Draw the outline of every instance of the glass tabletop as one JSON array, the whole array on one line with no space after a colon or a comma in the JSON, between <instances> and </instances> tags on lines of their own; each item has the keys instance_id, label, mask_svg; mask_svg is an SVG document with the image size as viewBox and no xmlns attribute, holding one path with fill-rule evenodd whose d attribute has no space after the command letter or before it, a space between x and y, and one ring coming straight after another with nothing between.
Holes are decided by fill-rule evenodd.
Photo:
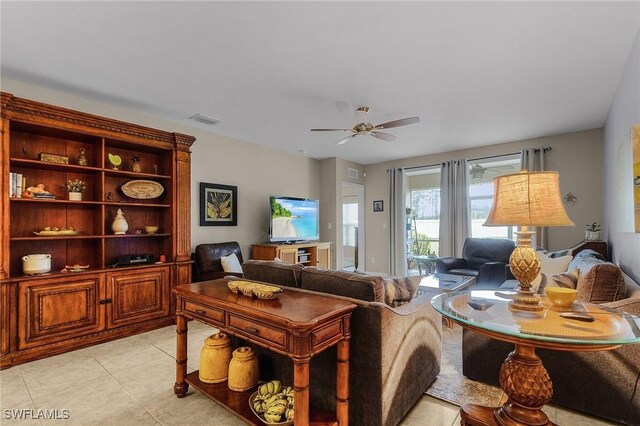
<instances>
[{"instance_id":1,"label":"glass tabletop","mask_svg":"<svg viewBox=\"0 0 640 426\"><path fill-rule=\"evenodd\" d=\"M470 292L454 292L437 295L431 301L433 307L444 316L460 323L490 332L519 339L561 343L580 346L599 345L617 345L635 343L640 343L640 318L624 312L593 304L577 302L568 308L559 308L552 306L546 297L542 297L543 310L538 312L518 311L510 311L508 303L514 293L497 291L472 291ZM585 322L560 316L573 313L589 314L595 321Z\"/></svg>"}]
</instances>

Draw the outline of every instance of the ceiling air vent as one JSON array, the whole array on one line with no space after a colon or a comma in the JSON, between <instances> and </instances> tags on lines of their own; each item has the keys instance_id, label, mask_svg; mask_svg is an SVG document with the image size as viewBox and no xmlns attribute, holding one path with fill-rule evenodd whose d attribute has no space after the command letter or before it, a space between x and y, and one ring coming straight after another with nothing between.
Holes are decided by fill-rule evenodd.
<instances>
[{"instance_id":1,"label":"ceiling air vent","mask_svg":"<svg viewBox=\"0 0 640 426\"><path fill-rule=\"evenodd\" d=\"M357 169L349 168L348 169L348 176L349 178L358 179L359 177L359 172Z\"/></svg>"},{"instance_id":2,"label":"ceiling air vent","mask_svg":"<svg viewBox=\"0 0 640 426\"><path fill-rule=\"evenodd\" d=\"M188 118L198 122L213 126L221 122L221 121L201 114L197 114Z\"/></svg>"}]
</instances>

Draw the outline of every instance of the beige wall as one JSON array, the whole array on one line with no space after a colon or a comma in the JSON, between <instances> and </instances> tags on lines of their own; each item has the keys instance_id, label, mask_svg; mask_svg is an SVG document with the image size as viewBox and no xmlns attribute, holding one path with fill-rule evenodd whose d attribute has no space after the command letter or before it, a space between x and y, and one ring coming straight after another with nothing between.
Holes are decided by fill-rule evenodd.
<instances>
[{"instance_id":1,"label":"beige wall","mask_svg":"<svg viewBox=\"0 0 640 426\"><path fill-rule=\"evenodd\" d=\"M549 248L553 250L568 247L584 239L584 228L587 223L602 222L602 129L593 129L586 131L505 143L482 147L370 165L366 166L366 199L384 199L385 211L381 213L374 213L367 208L366 227L367 241L366 245L367 255L366 270L388 272L389 230L388 176L386 170L390 168L398 168L435 165L443 161L462 158L470 159L518 152L525 148L546 146L553 148L546 156L547 169L558 171L560 175L561 195L571 192L579 199L573 207L567 206L567 212L577 226L569 228L549 228Z\"/></svg>"},{"instance_id":2,"label":"beige wall","mask_svg":"<svg viewBox=\"0 0 640 426\"><path fill-rule=\"evenodd\" d=\"M621 266L623 270L638 282L640 282L640 234L623 230L619 220L618 209L622 207L620 201L616 197L620 184L617 179L621 167L631 167L632 162L630 158L619 159L619 153L624 144L630 144L630 130L632 126L640 124L640 81L638 77L640 73L640 30L634 42L621 82L607 117L604 133L604 169L605 201L605 237L609 243L613 261ZM618 164L624 160L625 164Z\"/></svg>"},{"instance_id":3,"label":"beige wall","mask_svg":"<svg viewBox=\"0 0 640 426\"><path fill-rule=\"evenodd\" d=\"M7 79L2 79L2 90L18 96L73 109L173 132L179 132L192 135L197 138L192 148L192 213L191 217L192 237L192 247L200 243L231 241L238 241L247 260L250 256L250 245L265 241L268 230L269 195L284 195L320 199L320 166L319 161L215 134L195 127L190 127L128 109L120 108L108 104L73 96L57 91L49 90ZM199 185L200 181L238 186L238 226L232 227L199 226Z\"/></svg>"}]
</instances>

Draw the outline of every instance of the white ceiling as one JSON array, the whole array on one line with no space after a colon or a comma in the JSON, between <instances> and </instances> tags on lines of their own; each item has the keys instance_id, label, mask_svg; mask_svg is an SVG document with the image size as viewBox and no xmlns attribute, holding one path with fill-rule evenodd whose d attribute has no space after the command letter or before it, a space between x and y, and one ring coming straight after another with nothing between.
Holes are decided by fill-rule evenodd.
<instances>
[{"instance_id":1,"label":"white ceiling","mask_svg":"<svg viewBox=\"0 0 640 426\"><path fill-rule=\"evenodd\" d=\"M149 2L2 2L1 69L3 76L143 111L246 141L319 158L335 156L364 164L603 126L640 22L640 2ZM354 109L363 105L371 106L370 121L375 124L418 114L422 121L417 124L387 131L399 137L395 142L385 142L366 136L342 146L334 145L344 133L310 133L309 128L354 126ZM209 128L186 119L198 112L223 121Z\"/></svg>"}]
</instances>

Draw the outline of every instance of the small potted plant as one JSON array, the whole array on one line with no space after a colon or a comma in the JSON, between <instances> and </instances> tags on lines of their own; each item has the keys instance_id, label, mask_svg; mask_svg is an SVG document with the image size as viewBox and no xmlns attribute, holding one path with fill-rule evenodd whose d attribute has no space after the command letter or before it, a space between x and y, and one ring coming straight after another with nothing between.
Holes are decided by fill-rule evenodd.
<instances>
[{"instance_id":1,"label":"small potted plant","mask_svg":"<svg viewBox=\"0 0 640 426\"><path fill-rule=\"evenodd\" d=\"M585 240L588 241L595 241L600 240L600 237L601 225L596 222L595 222L591 224L587 224L587 227L585 233Z\"/></svg>"},{"instance_id":2,"label":"small potted plant","mask_svg":"<svg viewBox=\"0 0 640 426\"><path fill-rule=\"evenodd\" d=\"M73 200L78 201L82 200L82 193L86 188L86 182L77 179L75 180L68 180L63 186L68 193L69 197L69 200Z\"/></svg>"}]
</instances>

